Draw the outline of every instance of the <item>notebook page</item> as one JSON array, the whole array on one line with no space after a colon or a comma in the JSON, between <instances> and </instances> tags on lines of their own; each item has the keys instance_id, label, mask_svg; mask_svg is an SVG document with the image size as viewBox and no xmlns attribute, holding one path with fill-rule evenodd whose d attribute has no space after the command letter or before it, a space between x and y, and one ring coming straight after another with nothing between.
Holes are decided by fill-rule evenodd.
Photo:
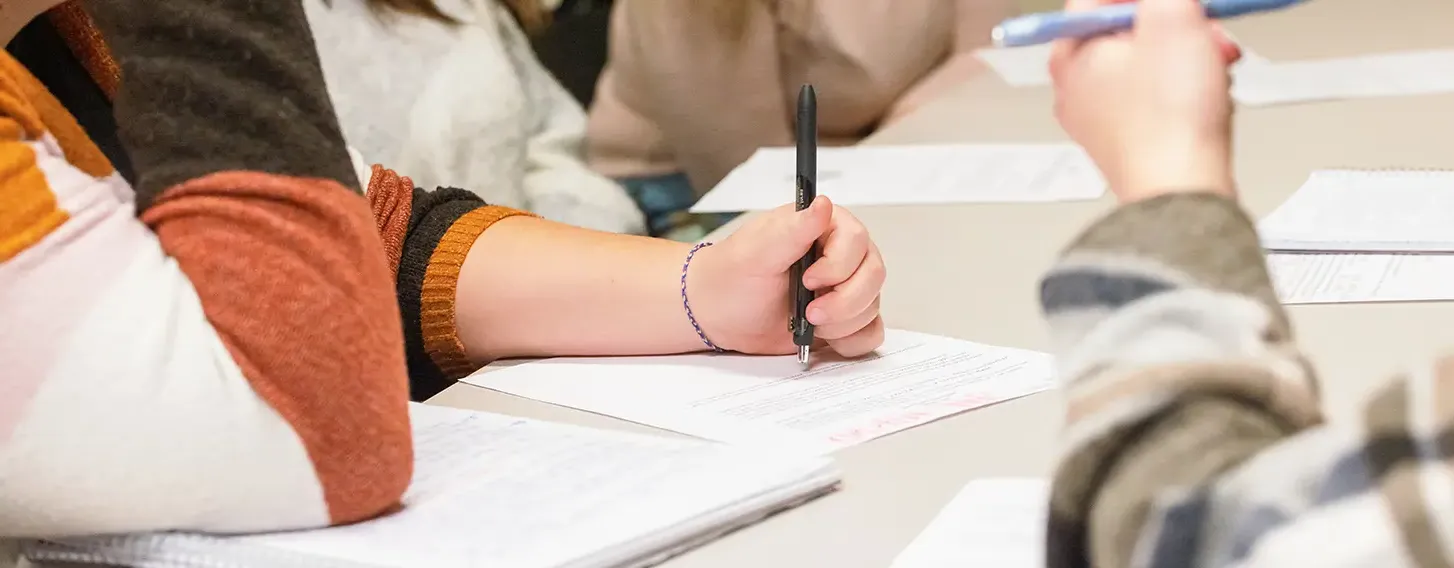
<instances>
[{"instance_id":1,"label":"notebook page","mask_svg":"<svg viewBox=\"0 0 1454 568\"><path fill-rule=\"evenodd\" d=\"M1454 171L1378 171L1326 170L1314 172L1292 196L1258 224L1264 248L1276 251L1374 252L1454 252Z\"/></svg>"},{"instance_id":2,"label":"notebook page","mask_svg":"<svg viewBox=\"0 0 1454 568\"><path fill-rule=\"evenodd\" d=\"M1041 479L1006 478L976 480L968 483L917 538L896 559L890 568L954 568L977 567L1012 568L1044 568L1045 531L1049 494L1048 482Z\"/></svg>"},{"instance_id":3,"label":"notebook page","mask_svg":"<svg viewBox=\"0 0 1454 568\"><path fill-rule=\"evenodd\" d=\"M598 413L708 439L749 446L788 448L793 451L827 453L968 410L1050 389L1055 385L1052 358L1044 353L982 344L899 330L889 330L876 355L850 361L815 352L815 365L805 372L793 357L760 357L702 354L662 357L553 359L470 375L465 382L524 397Z\"/></svg>"},{"instance_id":4,"label":"notebook page","mask_svg":"<svg viewBox=\"0 0 1454 568\"><path fill-rule=\"evenodd\" d=\"M1276 253L1268 255L1268 266L1281 302L1288 305L1304 304L1435 301L1454 300L1454 255L1433 254L1325 253Z\"/></svg>"},{"instance_id":5,"label":"notebook page","mask_svg":"<svg viewBox=\"0 0 1454 568\"><path fill-rule=\"evenodd\" d=\"M402 512L357 525L302 532L225 538L226 545L246 545L252 549L283 550L344 565L375 567L459 567L528 568L628 565L747 514L743 504L792 501L781 494L809 495L835 484L836 476L825 460L783 457L691 441L603 431L461 410L412 405L417 470Z\"/></svg>"},{"instance_id":6,"label":"notebook page","mask_svg":"<svg viewBox=\"0 0 1454 568\"><path fill-rule=\"evenodd\" d=\"M1070 144L951 144L941 145L823 147L818 153L818 192L841 205L1038 202L1097 199L1105 192L1105 181L1081 148ZM761 148L693 206L692 212L729 212L772 209L790 201L795 187L796 155L794 147Z\"/></svg>"}]
</instances>

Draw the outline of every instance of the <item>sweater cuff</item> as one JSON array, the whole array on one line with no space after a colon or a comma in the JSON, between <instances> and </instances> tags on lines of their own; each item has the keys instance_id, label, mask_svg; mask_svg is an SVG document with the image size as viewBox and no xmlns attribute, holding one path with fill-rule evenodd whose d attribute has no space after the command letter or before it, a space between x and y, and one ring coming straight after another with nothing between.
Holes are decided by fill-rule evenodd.
<instances>
[{"instance_id":1,"label":"sweater cuff","mask_svg":"<svg viewBox=\"0 0 1454 568\"><path fill-rule=\"evenodd\" d=\"M466 356L464 346L458 337L456 325L456 292L461 268L476 239L487 229L500 220L516 216L536 216L527 212L499 206L485 206L473 210L458 218L442 236L429 259L420 292L420 328L424 347L430 359L447 379L457 379L473 371L475 367Z\"/></svg>"},{"instance_id":2,"label":"sweater cuff","mask_svg":"<svg viewBox=\"0 0 1454 568\"><path fill-rule=\"evenodd\" d=\"M1054 272L1077 272L1077 267L1117 265L1133 272L1152 267L1178 275L1179 285L1194 286L1252 297L1283 319L1280 304L1273 288L1254 223L1234 200L1212 193L1175 193L1121 206L1086 229L1068 248Z\"/></svg>"}]
</instances>

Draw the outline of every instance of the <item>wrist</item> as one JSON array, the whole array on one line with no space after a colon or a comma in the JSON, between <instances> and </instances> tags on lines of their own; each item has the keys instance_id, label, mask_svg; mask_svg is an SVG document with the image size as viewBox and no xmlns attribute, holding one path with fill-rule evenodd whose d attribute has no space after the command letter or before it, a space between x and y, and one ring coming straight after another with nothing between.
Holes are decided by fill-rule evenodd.
<instances>
[{"instance_id":1,"label":"wrist","mask_svg":"<svg viewBox=\"0 0 1454 568\"><path fill-rule=\"evenodd\" d=\"M1171 193L1191 193L1208 192L1236 198L1229 150L1226 144L1203 143L1199 144L1164 144L1148 150L1132 152L1127 156L1130 161L1123 170L1124 174L1118 182L1122 185L1117 192L1128 203Z\"/></svg>"},{"instance_id":2,"label":"wrist","mask_svg":"<svg viewBox=\"0 0 1454 568\"><path fill-rule=\"evenodd\" d=\"M683 317L691 327L698 351L716 349L726 351L735 350L724 323L724 299L719 288L722 281L720 251L710 244L700 243L687 250L683 265L682 296Z\"/></svg>"}]
</instances>

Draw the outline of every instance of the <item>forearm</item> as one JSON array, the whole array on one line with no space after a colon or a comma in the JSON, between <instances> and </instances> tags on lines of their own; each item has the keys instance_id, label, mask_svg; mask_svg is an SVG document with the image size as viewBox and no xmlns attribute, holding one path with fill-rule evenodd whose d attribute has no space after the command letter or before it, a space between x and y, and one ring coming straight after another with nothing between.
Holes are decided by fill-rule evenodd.
<instances>
[{"instance_id":1,"label":"forearm","mask_svg":"<svg viewBox=\"0 0 1454 568\"><path fill-rule=\"evenodd\" d=\"M512 357L590 355L631 355L677 353L700 350L705 347L686 317L681 299L681 272L691 244L641 237L605 234L533 218L507 218L479 236L460 271L456 314L459 337L470 360L481 361Z\"/></svg>"},{"instance_id":2,"label":"forearm","mask_svg":"<svg viewBox=\"0 0 1454 568\"><path fill-rule=\"evenodd\" d=\"M1067 440L1074 440L1057 470L1052 505L1052 551L1061 555L1082 556L1094 566L1128 566L1144 538L1156 538L1165 520L1154 511L1177 491L1194 492L1212 487L1227 472L1319 418L1311 373L1292 345L1291 332L1268 279L1254 228L1234 202L1214 194L1172 195L1125 206L1086 230L1042 283L1042 302L1052 329L1068 399ZM1066 556L1048 565L1066 567Z\"/></svg>"},{"instance_id":3,"label":"forearm","mask_svg":"<svg viewBox=\"0 0 1454 568\"><path fill-rule=\"evenodd\" d=\"M413 186L411 179L374 165L367 192L386 255L394 271L398 306L403 317L411 399L424 401L488 361L501 358L560 355L617 355L683 352L703 347L682 309L680 272L690 245L655 239L602 233L543 220L525 212L487 204L469 191L448 188L427 192Z\"/></svg>"}]
</instances>

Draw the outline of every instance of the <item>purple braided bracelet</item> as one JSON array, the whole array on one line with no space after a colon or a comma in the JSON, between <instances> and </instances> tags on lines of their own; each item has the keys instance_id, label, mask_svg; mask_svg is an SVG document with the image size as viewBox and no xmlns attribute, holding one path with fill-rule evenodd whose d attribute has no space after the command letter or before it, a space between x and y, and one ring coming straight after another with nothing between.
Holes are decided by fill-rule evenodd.
<instances>
[{"instance_id":1,"label":"purple braided bracelet","mask_svg":"<svg viewBox=\"0 0 1454 568\"><path fill-rule=\"evenodd\" d=\"M681 292L682 304L687 318L701 340L712 352L722 352L726 351L713 343L706 335L696 319L688 300L687 289L687 277L690 264L696 253L702 249L713 245L713 242L700 242L691 248L686 256L681 273Z\"/></svg>"}]
</instances>

